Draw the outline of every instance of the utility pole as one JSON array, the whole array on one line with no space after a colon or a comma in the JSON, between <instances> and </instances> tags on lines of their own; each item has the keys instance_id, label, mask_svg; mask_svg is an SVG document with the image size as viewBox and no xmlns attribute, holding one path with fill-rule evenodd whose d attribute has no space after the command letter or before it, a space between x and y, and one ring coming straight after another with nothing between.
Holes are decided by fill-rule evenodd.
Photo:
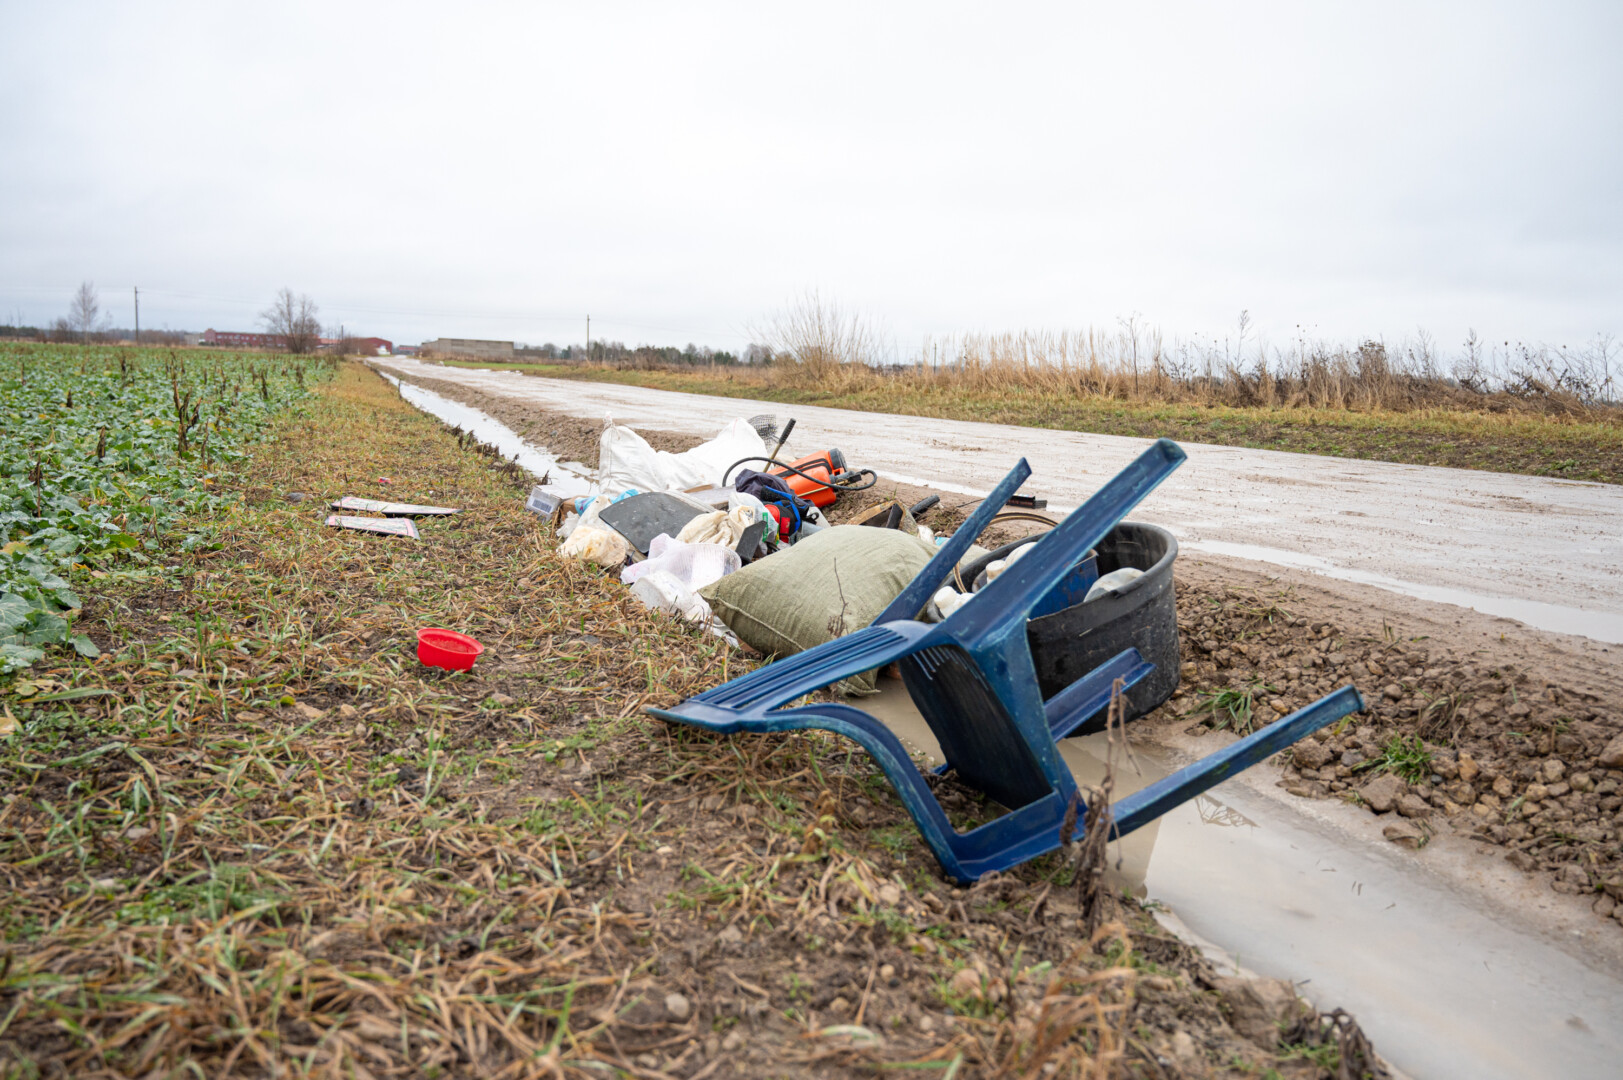
<instances>
[{"instance_id":1,"label":"utility pole","mask_svg":"<svg viewBox=\"0 0 1623 1080\"><path fill-rule=\"evenodd\" d=\"M134 332L135 344L139 346L139 291L138 287L134 287Z\"/></svg>"},{"instance_id":2,"label":"utility pole","mask_svg":"<svg viewBox=\"0 0 1623 1080\"><path fill-rule=\"evenodd\" d=\"M588 313L586 317L586 362L589 363L591 359L590 350L590 317Z\"/></svg>"}]
</instances>

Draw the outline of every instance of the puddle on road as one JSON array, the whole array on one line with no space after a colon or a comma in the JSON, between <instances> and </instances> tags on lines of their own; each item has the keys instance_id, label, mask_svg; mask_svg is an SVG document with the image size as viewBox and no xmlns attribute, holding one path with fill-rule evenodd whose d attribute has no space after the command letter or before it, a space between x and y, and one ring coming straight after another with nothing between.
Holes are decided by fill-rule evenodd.
<instances>
[{"instance_id":1,"label":"puddle on road","mask_svg":"<svg viewBox=\"0 0 1623 1080\"><path fill-rule=\"evenodd\" d=\"M1305 570L1341 580L1378 587L1428 601L1466 607L1491 616L1510 618L1539 629L1582 636L1609 643L1623 643L1623 615L1580 609L1537 601L1481 594L1449 587L1418 584L1376 573L1342 567L1322 557L1263 546L1211 540L1179 541L1184 548L1222 556L1266 562L1291 568Z\"/></svg>"},{"instance_id":2,"label":"puddle on road","mask_svg":"<svg viewBox=\"0 0 1623 1080\"><path fill-rule=\"evenodd\" d=\"M1468 1076L1480 1080L1541 1080L1550 1076L1614 1078L1623 1059L1623 979L1591 969L1541 938L1500 924L1492 913L1405 862L1403 855L1349 836L1328 823L1306 818L1229 780L1113 845L1113 884L1166 904L1196 936L1218 945L1244 967L1262 975L1293 979L1321 1008L1343 1007L1357 1017L1382 1055L1416 1080ZM939 763L939 747L900 683L882 679L880 693L859 701L909 746ZM1100 780L1108 750L1103 734L1061 741L1061 754L1082 784ZM1118 755L1118 796L1139 789L1181 764L1156 751L1135 746L1136 771Z\"/></svg>"},{"instance_id":3,"label":"puddle on road","mask_svg":"<svg viewBox=\"0 0 1623 1080\"><path fill-rule=\"evenodd\" d=\"M589 469L577 462L560 462L557 457L527 442L510 428L477 409L449 399L421 387L405 382L386 372L378 372L399 389L404 400L421 410L449 424L471 432L478 441L494 447L504 458L514 461L538 479L549 476L551 486L563 494L588 494L595 490L595 482Z\"/></svg>"}]
</instances>

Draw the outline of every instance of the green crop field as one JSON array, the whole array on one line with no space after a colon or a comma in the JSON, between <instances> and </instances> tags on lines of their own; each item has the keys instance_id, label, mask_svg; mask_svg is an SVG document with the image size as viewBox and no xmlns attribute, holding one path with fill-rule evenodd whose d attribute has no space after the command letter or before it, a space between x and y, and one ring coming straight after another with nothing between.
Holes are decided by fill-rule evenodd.
<instances>
[{"instance_id":1,"label":"green crop field","mask_svg":"<svg viewBox=\"0 0 1623 1080\"><path fill-rule=\"evenodd\" d=\"M166 550L193 550L212 541L203 522L220 501L219 481L236 465L272 415L305 397L305 381L327 376L328 364L249 354L12 344L0 345L0 674L16 671L41 658L47 645L70 645L86 656L97 652L89 637L74 634L71 619L81 604L73 588L76 578L162 574ZM182 519L191 523L191 532L176 531Z\"/></svg>"}]
</instances>

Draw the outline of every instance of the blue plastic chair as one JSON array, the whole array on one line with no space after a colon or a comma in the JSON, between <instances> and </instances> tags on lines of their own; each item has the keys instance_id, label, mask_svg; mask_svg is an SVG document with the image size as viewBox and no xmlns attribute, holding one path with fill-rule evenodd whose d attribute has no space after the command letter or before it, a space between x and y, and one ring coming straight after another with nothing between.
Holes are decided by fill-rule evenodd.
<instances>
[{"instance_id":1,"label":"blue plastic chair","mask_svg":"<svg viewBox=\"0 0 1623 1080\"><path fill-rule=\"evenodd\" d=\"M913 621L991 519L1031 473L1023 458L888 608L868 627L751 672L669 709L647 709L653 716L722 733L822 729L844 735L865 748L884 771L946 873L969 882L1058 848L1066 811L1078 793L1075 782L1055 743L1108 704L1117 679L1130 686L1153 670L1133 649L1126 650L1046 701L1041 698L1027 639L1026 619L1084 555L1186 458L1180 447L1162 438L945 621L934 625ZM880 721L848 703L792 703L835 682L894 662L899 663L907 690L960 778L1010 809L1007 814L965 833L956 832L900 740ZM1117 834L1124 834L1364 704L1350 686L1117 803L1112 808Z\"/></svg>"}]
</instances>

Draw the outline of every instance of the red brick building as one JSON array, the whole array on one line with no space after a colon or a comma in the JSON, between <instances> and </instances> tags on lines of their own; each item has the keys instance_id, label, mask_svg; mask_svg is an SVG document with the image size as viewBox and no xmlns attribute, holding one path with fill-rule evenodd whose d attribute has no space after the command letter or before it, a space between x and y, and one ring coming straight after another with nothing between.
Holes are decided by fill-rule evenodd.
<instances>
[{"instance_id":1,"label":"red brick building","mask_svg":"<svg viewBox=\"0 0 1623 1080\"><path fill-rule=\"evenodd\" d=\"M201 340L201 344L266 349L284 349L286 345L286 336L247 332L221 332L210 328L205 331Z\"/></svg>"}]
</instances>

